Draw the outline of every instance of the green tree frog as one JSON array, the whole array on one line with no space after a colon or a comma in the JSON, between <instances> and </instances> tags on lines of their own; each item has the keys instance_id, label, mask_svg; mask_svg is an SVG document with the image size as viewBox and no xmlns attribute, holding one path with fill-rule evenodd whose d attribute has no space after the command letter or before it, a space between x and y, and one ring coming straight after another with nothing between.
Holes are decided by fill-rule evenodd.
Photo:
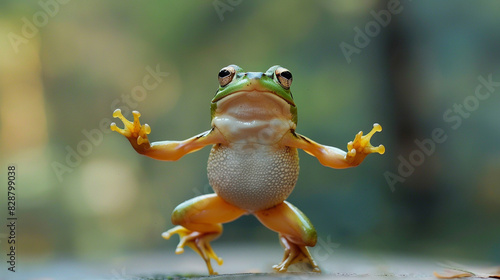
<instances>
[{"instance_id":1,"label":"green tree frog","mask_svg":"<svg viewBox=\"0 0 500 280\"><path fill-rule=\"evenodd\" d=\"M297 120L297 108L290 90L292 82L292 75L290 71L278 65L270 68L265 72L246 72L238 66L230 65L221 69L218 74L219 87L211 103L211 129L184 141L166 141L150 143L147 136L152 131L147 124L141 125L139 121L140 113L133 111L133 122L128 121L118 109L112 114L124 123L125 128L120 130L115 123L111 123L111 129L125 136L138 153L158 160L175 161L189 153L197 151L208 145L213 145L208 160L208 180L215 193L199 196L182 203L174 209L171 219L175 227L161 234L166 239L177 233L181 238L176 250L177 255L183 253L186 245L198 253L205 261L209 274L215 274L211 264L213 258L220 266L224 262L213 251L210 242L221 235L223 230L222 224L230 222L245 214L252 214L266 227L279 234L279 240L285 250L282 262L272 267L279 272L286 272L290 265L300 261L309 263L313 271L320 272L307 247L315 246L317 239L317 233L310 221L300 210L285 200L293 190L299 174L298 148L318 159L320 163L328 167L341 169L359 165L368 154L376 152L382 155L385 151L384 145L373 147L369 142L374 133L382 130L381 125L375 124L372 130L366 136L360 131L351 142L347 143L347 152L337 148L319 144L296 132Z\"/></svg>"}]
</instances>

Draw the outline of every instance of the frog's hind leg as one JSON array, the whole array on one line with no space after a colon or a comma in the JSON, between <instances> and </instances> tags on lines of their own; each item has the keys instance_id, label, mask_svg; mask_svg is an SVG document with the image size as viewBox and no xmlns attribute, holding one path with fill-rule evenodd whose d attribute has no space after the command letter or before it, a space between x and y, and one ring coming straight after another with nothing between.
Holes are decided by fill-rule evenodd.
<instances>
[{"instance_id":1,"label":"frog's hind leg","mask_svg":"<svg viewBox=\"0 0 500 280\"><path fill-rule=\"evenodd\" d=\"M210 242L220 236L222 232L222 223L233 221L247 212L226 202L215 194L209 194L196 197L182 203L174 209L172 216L172 223L177 226L163 233L161 237L168 239L174 234L179 234L180 240L176 250L176 254L180 254L184 252L184 246L188 246L200 255L205 261L210 275L215 274L211 265L210 259L215 259L220 266L224 261L217 256L211 247Z\"/></svg>"},{"instance_id":2,"label":"frog's hind leg","mask_svg":"<svg viewBox=\"0 0 500 280\"><path fill-rule=\"evenodd\" d=\"M279 233L280 242L285 249L284 257L281 263L272 267L279 272L286 272L289 266L298 262L305 262L310 264L313 272L322 272L308 251L307 246L311 247L315 246L317 239L317 233L310 221L301 211L291 204L286 201L269 209L259 211L254 213L261 223L270 229Z\"/></svg>"}]
</instances>

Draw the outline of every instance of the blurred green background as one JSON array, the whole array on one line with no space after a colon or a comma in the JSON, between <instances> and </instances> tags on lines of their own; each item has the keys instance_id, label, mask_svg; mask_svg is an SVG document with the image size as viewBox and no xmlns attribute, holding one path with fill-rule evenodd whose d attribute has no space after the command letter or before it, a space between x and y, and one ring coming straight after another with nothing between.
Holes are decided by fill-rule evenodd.
<instances>
[{"instance_id":1,"label":"blurred green background","mask_svg":"<svg viewBox=\"0 0 500 280\"><path fill-rule=\"evenodd\" d=\"M324 167L314 158L301 152L301 171L296 189L288 199L308 216L324 240L329 238L344 249L366 252L391 252L442 258L469 258L500 263L500 106L500 1L488 1L367 1L66 1L37 1L0 1L0 141L2 183L6 183L7 165L16 164L18 172L17 182L19 255L44 261L63 256L81 260L125 254L156 252L173 254L177 239L166 241L159 235L171 227L170 214L177 204L198 195L211 192L206 175L207 148L174 162L160 162L138 155L124 138L108 129L114 109L120 108L130 120L132 109L142 112L141 121L151 125L151 141L186 139L210 128L209 104L218 86L217 75L219 68L235 63L248 71L264 71L277 63L287 68L295 75L292 89L299 112L298 132L321 143L344 149L358 131L368 132L376 121L385 129L374 136L372 143L386 145L386 155L370 155L360 167L346 170L335 170ZM276 234L263 227L250 215L225 226L225 234L215 243L278 242ZM425 155L414 141L431 138L436 127L446 134L445 143L434 143L435 150ZM140 87L152 70L168 73L157 77L155 86L146 90ZM411 175L398 173L402 159L418 163ZM4 222L6 214L6 187L1 187L0 214ZM480 83L479 76L495 82L481 88L481 100L474 94ZM396 10L387 18L388 5ZM352 51L347 57L341 45Z\"/></svg>"}]
</instances>

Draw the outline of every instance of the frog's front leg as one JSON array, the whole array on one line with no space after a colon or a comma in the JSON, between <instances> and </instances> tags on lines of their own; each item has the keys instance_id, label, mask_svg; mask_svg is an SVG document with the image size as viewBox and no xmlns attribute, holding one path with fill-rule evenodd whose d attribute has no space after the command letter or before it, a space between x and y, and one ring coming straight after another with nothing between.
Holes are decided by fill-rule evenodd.
<instances>
[{"instance_id":1,"label":"frog's front leg","mask_svg":"<svg viewBox=\"0 0 500 280\"><path fill-rule=\"evenodd\" d=\"M176 254L180 254L184 252L184 246L189 246L203 258L211 275L216 274L211 265L210 259L215 259L220 266L224 261L216 255L211 247L210 242L220 236L222 232L222 223L226 223L234 220L247 212L228 203L223 200L215 194L209 194L196 197L184 202L175 208L172 215L172 223L177 226L163 233L161 237L168 239L174 234L179 234L180 240L176 250Z\"/></svg>"},{"instance_id":2,"label":"frog's front leg","mask_svg":"<svg viewBox=\"0 0 500 280\"><path fill-rule=\"evenodd\" d=\"M304 262L308 263L312 266L313 272L322 272L309 252L307 246L311 247L315 246L317 239L317 233L310 221L300 210L288 202L285 201L269 209L258 211L254 213L261 223L270 229L279 233L280 242L285 249L284 257L281 263L272 267L279 272L286 272L289 266L298 262Z\"/></svg>"},{"instance_id":3,"label":"frog's front leg","mask_svg":"<svg viewBox=\"0 0 500 280\"><path fill-rule=\"evenodd\" d=\"M347 152L337 148L319 144L306 137L292 131L284 136L282 140L282 144L292 147L302 149L309 154L316 157L323 165L337 169L352 167L359 165L368 154L374 153L385 154L385 147L382 145L375 147L371 145L370 140L374 133L381 131L382 127L378 124L374 124L373 129L368 134L363 136L363 132L361 131L356 135L354 140L349 142L347 146Z\"/></svg>"},{"instance_id":4,"label":"frog's front leg","mask_svg":"<svg viewBox=\"0 0 500 280\"><path fill-rule=\"evenodd\" d=\"M197 151L206 146L221 143L226 143L226 141L217 128L213 128L210 130L183 141L165 141L150 143L147 136L152 131L148 124L141 125L139 121L140 113L136 111L133 111L134 122L128 121L122 114L120 109L116 109L113 114L113 117L118 118L124 123L124 129L119 129L115 123L111 123L111 130L118 132L127 138L135 150L139 153L158 160L173 161L177 160L189 153Z\"/></svg>"}]
</instances>

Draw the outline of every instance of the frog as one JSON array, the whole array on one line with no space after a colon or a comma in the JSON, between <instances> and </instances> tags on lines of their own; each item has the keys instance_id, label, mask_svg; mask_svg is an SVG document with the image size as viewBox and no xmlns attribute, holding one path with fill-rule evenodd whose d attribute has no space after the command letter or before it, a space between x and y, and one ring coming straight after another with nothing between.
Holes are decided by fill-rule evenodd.
<instances>
[{"instance_id":1,"label":"frog","mask_svg":"<svg viewBox=\"0 0 500 280\"><path fill-rule=\"evenodd\" d=\"M113 113L113 117L120 119L124 125L123 129L112 123L111 129L126 137L136 152L154 159L166 161L176 161L211 144L207 167L208 181L214 193L197 196L182 203L173 210L171 221L174 227L162 233L162 238L169 239L176 234L181 238L174 253L182 254L186 245L199 254L204 261L210 275L217 274L212 267L211 259L220 265L224 262L214 251L210 242L221 236L224 224L235 220L244 215L253 215L267 228L277 233L284 252L283 260L272 268L278 272L287 272L291 265L302 262L313 272L322 272L308 249L315 246L318 238L315 228L303 212L286 200L295 187L299 172L299 161L298 150L302 150L318 159L321 164L330 168L343 169L357 166L371 153L384 154L386 148L382 145L375 147L370 144L371 137L382 130L381 125L375 123L371 131L364 136L361 130L347 145L347 151L334 147L320 144L296 132L297 122L297 107L290 89L293 77L289 70L279 65L272 66L265 72L246 72L237 65L228 65L218 72L219 86L210 104L211 129L182 141L161 141L150 143L148 136L151 132L150 126L139 122L141 114L133 110L133 122L126 119L118 108Z\"/></svg>"}]
</instances>

